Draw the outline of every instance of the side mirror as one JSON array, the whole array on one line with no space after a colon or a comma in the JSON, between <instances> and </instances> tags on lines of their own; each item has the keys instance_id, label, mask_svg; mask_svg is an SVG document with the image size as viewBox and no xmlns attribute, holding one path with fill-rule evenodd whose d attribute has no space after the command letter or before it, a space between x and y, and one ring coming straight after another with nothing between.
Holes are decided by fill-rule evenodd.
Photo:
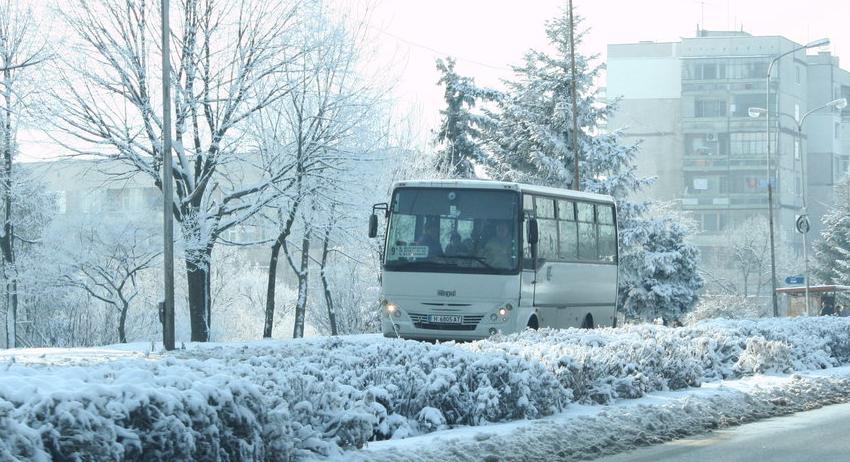
<instances>
[{"instance_id":1,"label":"side mirror","mask_svg":"<svg viewBox=\"0 0 850 462\"><path fill-rule=\"evenodd\" d=\"M527 225L527 240L529 244L534 245L538 243L539 234L538 233L538 224L536 218L529 218Z\"/></svg>"},{"instance_id":2,"label":"side mirror","mask_svg":"<svg viewBox=\"0 0 850 462\"><path fill-rule=\"evenodd\" d=\"M377 235L378 221L378 217L374 213L369 216L369 221L368 238L375 238Z\"/></svg>"}]
</instances>

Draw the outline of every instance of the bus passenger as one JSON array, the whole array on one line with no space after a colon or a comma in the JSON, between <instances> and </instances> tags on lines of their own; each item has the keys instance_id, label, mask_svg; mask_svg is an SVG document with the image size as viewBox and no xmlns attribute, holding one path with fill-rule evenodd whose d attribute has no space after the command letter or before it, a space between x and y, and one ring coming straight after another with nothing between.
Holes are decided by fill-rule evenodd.
<instances>
[{"instance_id":1,"label":"bus passenger","mask_svg":"<svg viewBox=\"0 0 850 462\"><path fill-rule=\"evenodd\" d=\"M428 247L428 256L430 257L443 255L442 248L439 239L439 220L435 217L431 217L425 224L422 230L422 233L415 242L416 245Z\"/></svg>"},{"instance_id":2,"label":"bus passenger","mask_svg":"<svg viewBox=\"0 0 850 462\"><path fill-rule=\"evenodd\" d=\"M508 224L504 222L499 222L496 226L495 235L490 238L486 243L483 250L483 256L488 264L494 268L505 269L512 267L512 241Z\"/></svg>"},{"instance_id":3,"label":"bus passenger","mask_svg":"<svg viewBox=\"0 0 850 462\"><path fill-rule=\"evenodd\" d=\"M469 253L468 249L461 240L460 234L456 231L452 231L450 235L450 240L449 244L445 247L445 254L448 256L464 255Z\"/></svg>"}]
</instances>

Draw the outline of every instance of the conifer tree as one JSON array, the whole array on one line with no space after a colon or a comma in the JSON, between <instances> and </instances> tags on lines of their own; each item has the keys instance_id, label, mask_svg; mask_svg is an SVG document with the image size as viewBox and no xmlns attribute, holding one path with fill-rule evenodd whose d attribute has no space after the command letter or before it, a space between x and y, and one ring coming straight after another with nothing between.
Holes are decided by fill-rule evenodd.
<instances>
[{"instance_id":1,"label":"conifer tree","mask_svg":"<svg viewBox=\"0 0 850 462\"><path fill-rule=\"evenodd\" d=\"M698 271L699 253L698 249L686 241L688 231L686 227L670 215L640 219L640 226L633 227L630 231L635 239L643 244L624 248L620 256L622 272L619 303L628 318L650 321L660 318L667 324L680 319L682 315L691 310L698 300L697 290L702 287L703 281Z\"/></svg>"},{"instance_id":2,"label":"conifer tree","mask_svg":"<svg viewBox=\"0 0 850 462\"><path fill-rule=\"evenodd\" d=\"M449 58L445 61L438 59L436 65L441 74L438 84L444 87L444 99L447 107L441 111L442 121L435 140L438 146L437 159L437 170L450 177L471 178L475 176L473 164L482 162L483 152L478 141L481 137L480 128L488 123L486 116L472 112L478 100L491 100L498 94L492 90L476 87L472 78L458 75L455 70L455 59Z\"/></svg>"},{"instance_id":3,"label":"conifer tree","mask_svg":"<svg viewBox=\"0 0 850 462\"><path fill-rule=\"evenodd\" d=\"M822 217L823 229L820 238L814 245L816 264L814 270L816 278L823 283L846 285L850 284L850 176L845 176L835 189L834 200L834 206Z\"/></svg>"}]
</instances>

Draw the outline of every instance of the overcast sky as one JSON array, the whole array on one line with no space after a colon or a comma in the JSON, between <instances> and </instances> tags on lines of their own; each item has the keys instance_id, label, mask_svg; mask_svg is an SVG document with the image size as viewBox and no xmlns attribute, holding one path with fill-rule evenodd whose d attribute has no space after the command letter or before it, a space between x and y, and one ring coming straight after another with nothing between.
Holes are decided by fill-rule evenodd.
<instances>
[{"instance_id":1,"label":"overcast sky","mask_svg":"<svg viewBox=\"0 0 850 462\"><path fill-rule=\"evenodd\" d=\"M456 56L458 73L475 77L477 83L492 86L498 85L500 79L510 76L509 65L519 63L526 49L544 47L546 42L543 29L544 21L558 15L567 0L432 0L422 1L400 0L379 0L373 23L386 53L393 53L398 64L399 80L395 94L405 103L419 108L423 122L435 124L441 104L441 91L435 84L439 77L433 63L438 57ZM694 37L698 23L710 30L742 29L754 35L782 35L801 44L825 36L833 42L827 49L839 57L850 52L850 1L840 0L735 0L574 0L577 14L585 18L584 26L590 30L580 49L587 54L599 54L604 61L607 44L643 41L677 41L682 37ZM850 70L850 55L841 66Z\"/></svg>"}]
</instances>

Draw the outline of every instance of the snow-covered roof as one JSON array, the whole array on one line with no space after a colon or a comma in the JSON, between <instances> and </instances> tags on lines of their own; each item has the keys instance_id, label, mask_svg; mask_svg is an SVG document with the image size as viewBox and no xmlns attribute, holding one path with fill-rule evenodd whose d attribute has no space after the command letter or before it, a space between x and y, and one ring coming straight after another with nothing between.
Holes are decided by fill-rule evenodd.
<instances>
[{"instance_id":1,"label":"snow-covered roof","mask_svg":"<svg viewBox=\"0 0 850 462\"><path fill-rule=\"evenodd\" d=\"M512 190L554 196L558 196L581 199L585 199L598 202L604 202L613 203L614 199L610 196L587 192L542 186L524 184L520 183L489 180L445 179L437 179L433 180L414 180L398 181L393 184L393 189L401 187L446 188L493 189Z\"/></svg>"},{"instance_id":2,"label":"snow-covered roof","mask_svg":"<svg viewBox=\"0 0 850 462\"><path fill-rule=\"evenodd\" d=\"M840 285L813 285L808 288L809 293L839 292L850 291L850 286ZM802 294L806 291L806 286L796 286L794 287L785 287L776 289L777 293Z\"/></svg>"}]
</instances>

